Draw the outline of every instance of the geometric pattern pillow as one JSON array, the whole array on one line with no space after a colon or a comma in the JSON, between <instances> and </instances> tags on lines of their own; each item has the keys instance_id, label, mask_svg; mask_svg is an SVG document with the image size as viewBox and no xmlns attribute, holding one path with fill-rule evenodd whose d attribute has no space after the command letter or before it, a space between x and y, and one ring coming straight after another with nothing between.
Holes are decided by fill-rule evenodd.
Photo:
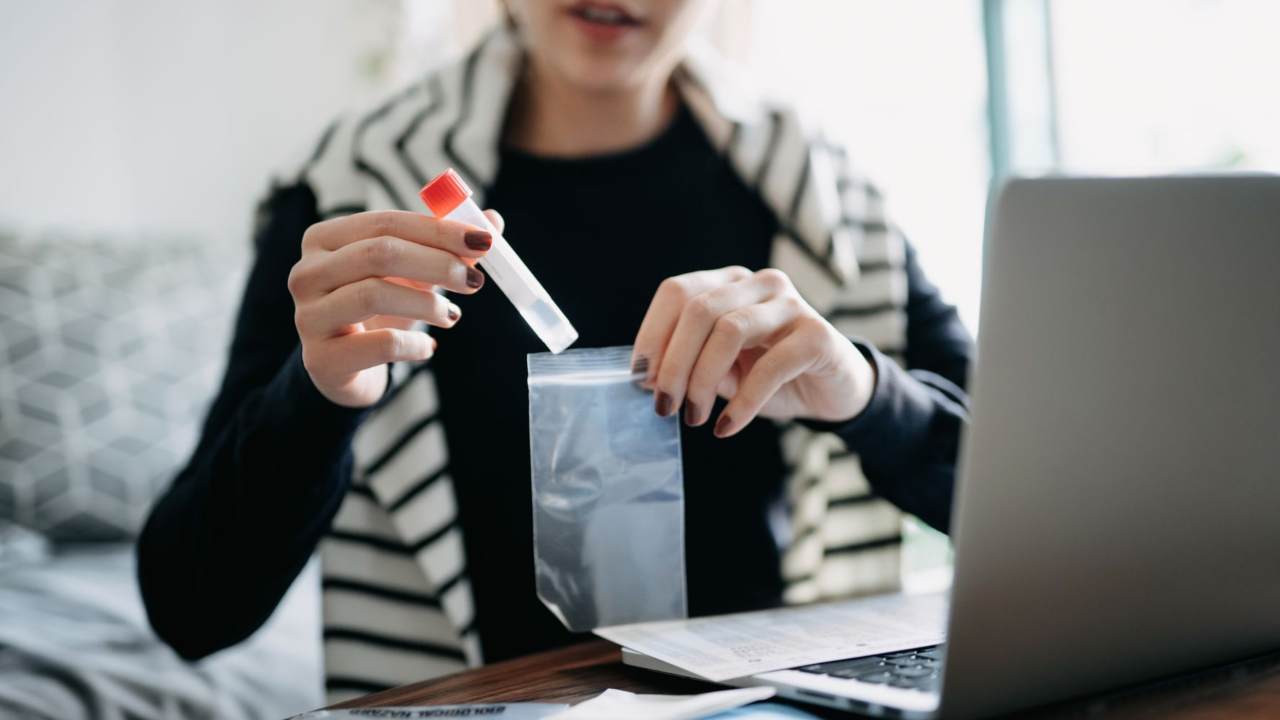
<instances>
[{"instance_id":1,"label":"geometric pattern pillow","mask_svg":"<svg viewBox=\"0 0 1280 720\"><path fill-rule=\"evenodd\" d=\"M123 540L136 536L150 505L191 451L204 413L220 379L244 276L246 254L241 248L216 250L195 243L135 244L50 237L20 240L0 233L0 520L9 520L59 541Z\"/></svg>"}]
</instances>

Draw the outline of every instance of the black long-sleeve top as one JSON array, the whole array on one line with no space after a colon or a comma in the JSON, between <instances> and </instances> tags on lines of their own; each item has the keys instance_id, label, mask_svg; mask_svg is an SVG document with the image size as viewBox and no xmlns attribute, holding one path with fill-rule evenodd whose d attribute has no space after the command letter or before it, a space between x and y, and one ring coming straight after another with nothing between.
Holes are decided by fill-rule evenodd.
<instances>
[{"instance_id":1,"label":"black long-sleeve top","mask_svg":"<svg viewBox=\"0 0 1280 720\"><path fill-rule=\"evenodd\" d=\"M139 579L154 630L183 656L196 659L241 641L263 624L324 535L350 483L353 434L368 411L338 407L319 394L302 365L286 277L300 256L300 237L319 218L314 193L304 184L275 188L264 202L255 241L256 257L239 312L226 375L189 463L154 507L139 544ZM666 133L640 149L583 160L547 159L504 148L499 173L486 201L505 215L510 241L574 324L582 347L630 344L659 281L675 274L728 265L767 266L777 221L756 194L743 183L683 109ZM524 357L543 348L494 286L457 299L463 318L455 328L435 333L440 342L433 364L484 654L491 661L568 642L571 638L534 596ZM876 492L943 531L948 525L959 433L966 414L964 387L973 345L956 312L925 277L909 247L906 371L864 342L857 345L876 367L876 386L866 411L848 423L809 423L837 433L860 457L864 471ZM707 426L683 429L688 591L692 615L776 605L783 586L769 512L781 501L784 467L777 424L758 419L733 438L716 440ZM664 195L662 214L652 212L642 199L654 178L681 177L691 191ZM573 214L559 211L568 197L574 200Z\"/></svg>"}]
</instances>

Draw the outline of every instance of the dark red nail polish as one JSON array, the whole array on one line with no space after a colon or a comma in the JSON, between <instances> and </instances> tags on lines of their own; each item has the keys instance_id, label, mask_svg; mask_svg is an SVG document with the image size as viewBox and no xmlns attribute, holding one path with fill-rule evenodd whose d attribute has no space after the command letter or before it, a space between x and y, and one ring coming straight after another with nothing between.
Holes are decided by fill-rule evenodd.
<instances>
[{"instance_id":1,"label":"dark red nail polish","mask_svg":"<svg viewBox=\"0 0 1280 720\"><path fill-rule=\"evenodd\" d=\"M694 403L686 400L684 410L684 418L685 424L691 427L696 427L699 423L701 415L698 406Z\"/></svg>"},{"instance_id":2,"label":"dark red nail polish","mask_svg":"<svg viewBox=\"0 0 1280 720\"><path fill-rule=\"evenodd\" d=\"M721 438L725 437L729 428L732 424L732 418L727 414L723 412L715 424L714 431L714 436Z\"/></svg>"},{"instance_id":3,"label":"dark red nail polish","mask_svg":"<svg viewBox=\"0 0 1280 720\"><path fill-rule=\"evenodd\" d=\"M478 270L474 268L468 268L467 272L466 283L468 287L475 289L481 288L484 283L484 275Z\"/></svg>"},{"instance_id":4,"label":"dark red nail polish","mask_svg":"<svg viewBox=\"0 0 1280 720\"><path fill-rule=\"evenodd\" d=\"M490 249L492 245L492 237L487 231L466 231L464 235L464 241L467 247L476 251L486 251Z\"/></svg>"},{"instance_id":5,"label":"dark red nail polish","mask_svg":"<svg viewBox=\"0 0 1280 720\"><path fill-rule=\"evenodd\" d=\"M665 392L658 391L655 396L655 410L658 415L664 417L671 415L673 408L673 398Z\"/></svg>"},{"instance_id":6,"label":"dark red nail polish","mask_svg":"<svg viewBox=\"0 0 1280 720\"><path fill-rule=\"evenodd\" d=\"M460 310L456 306L450 305L447 311L447 317L450 322L455 322L459 319L460 315Z\"/></svg>"},{"instance_id":7,"label":"dark red nail polish","mask_svg":"<svg viewBox=\"0 0 1280 720\"><path fill-rule=\"evenodd\" d=\"M641 356L637 356L632 365L632 373L647 376L649 365L649 361L647 357Z\"/></svg>"}]
</instances>

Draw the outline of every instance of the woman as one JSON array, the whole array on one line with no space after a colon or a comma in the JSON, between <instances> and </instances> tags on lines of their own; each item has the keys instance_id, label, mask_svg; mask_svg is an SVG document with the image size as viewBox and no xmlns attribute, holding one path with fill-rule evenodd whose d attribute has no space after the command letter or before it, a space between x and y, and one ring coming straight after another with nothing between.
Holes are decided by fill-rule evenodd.
<instances>
[{"instance_id":1,"label":"woman","mask_svg":"<svg viewBox=\"0 0 1280 720\"><path fill-rule=\"evenodd\" d=\"M511 0L508 21L458 64L431 75L369 112L335 121L299 168L279 179L262 205L255 263L243 301L225 380L190 463L153 510L139 547L140 584L155 631L187 658L201 657L238 642L258 628L318 546L323 560L327 686L333 696L385 687L569 642L572 638L536 599L532 569L524 355L544 349L507 302L467 261L484 255L492 241L485 231L425 216L415 198L417 187L446 166L455 167L511 228L510 241L577 328L580 347L632 344L660 415L683 413L689 607L696 614L752 609L837 591L871 591L896 584L898 516L865 487L946 530L971 343L956 315L923 276L906 242L885 223L875 189L845 169L843 152L805 134L795 116L742 94L715 61L685 48L711 0ZM854 521L844 549L841 582L816 574L825 553L817 529L828 492L847 495ZM784 556L786 478L800 519Z\"/></svg>"}]
</instances>

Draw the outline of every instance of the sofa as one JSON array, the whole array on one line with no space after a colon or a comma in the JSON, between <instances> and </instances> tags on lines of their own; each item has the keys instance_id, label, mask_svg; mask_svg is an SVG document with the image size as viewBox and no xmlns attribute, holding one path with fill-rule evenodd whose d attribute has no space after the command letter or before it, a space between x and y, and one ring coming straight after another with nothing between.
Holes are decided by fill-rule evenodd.
<instances>
[{"instance_id":1,"label":"sofa","mask_svg":"<svg viewBox=\"0 0 1280 720\"><path fill-rule=\"evenodd\" d=\"M0 717L77 718L280 718L321 705L318 571L309 566L267 625L245 643L198 662L186 662L156 638L146 620L135 579L134 542L149 508L190 452L222 371L232 320L247 265L247 247L215 247L179 239L86 238L46 232L35 236L0 232Z\"/></svg>"}]
</instances>

